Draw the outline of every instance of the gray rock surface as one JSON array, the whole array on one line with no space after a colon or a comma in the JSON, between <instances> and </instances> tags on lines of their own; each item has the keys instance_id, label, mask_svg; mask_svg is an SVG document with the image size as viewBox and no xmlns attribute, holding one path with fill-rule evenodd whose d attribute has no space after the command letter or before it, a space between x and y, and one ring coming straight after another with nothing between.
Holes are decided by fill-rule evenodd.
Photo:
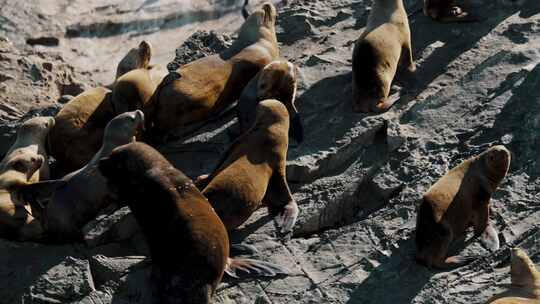
<instances>
[{"instance_id":1,"label":"gray rock surface","mask_svg":"<svg viewBox=\"0 0 540 304\"><path fill-rule=\"evenodd\" d=\"M304 144L291 142L288 155L288 178L301 212L294 234L286 236L278 234L274 223L265 209L258 210L250 220L231 235L231 240L255 246L258 250L254 257L282 264L291 270L290 276L269 279L223 280L215 303L483 303L493 295L502 291L509 280L509 247L522 246L536 263L540 265L540 168L538 147L540 139L540 1L470 1L481 21L467 24L438 24L421 14L421 1L405 1L410 17L414 55L418 68L414 77L399 73L392 89L392 98L399 100L388 113L373 116L351 113L351 55L354 42L361 33L371 6L369 0L296 0L279 9L278 32L282 55L299 66L301 74L298 99L306 130ZM71 1L43 1L51 4L33 7L9 0L4 0L13 6L0 12L0 34L13 40L14 44L0 43L0 65L9 47L9 62L33 60L15 72L10 65L0 66L0 97L21 101L8 103L18 115L5 116L5 121L13 124L39 107L33 100L13 91L2 92L2 85L36 87L60 66L57 62L27 55L26 39L38 36L59 37L59 46L47 48L60 52L75 69L73 75L85 80L90 72L101 84L110 81L115 62L123 54L120 45L135 45L140 39L149 39L158 49L157 62L165 64L176 56L180 64L220 50L241 23L239 8L242 1L136 1L125 3L118 1ZM67 302L98 303L145 303L149 269L147 261L137 256L144 241L140 234L117 238L119 225L130 213L124 209L122 216L110 215L108 224L96 230L92 245L56 246L0 242L0 303L50 303ZM514 153L510 172L493 197L491 218L500 234L502 248L492 254L474 239L465 249L456 247L460 254L479 256L471 265L448 272L433 272L414 262L414 236L417 202L423 192L450 168L493 145L503 143ZM233 110L216 119L184 142L175 142L159 148L179 168L192 177L209 172L233 138L237 128ZM44 84L42 94L51 94L51 103L68 93ZM26 30L30 21L23 19L40 10L43 17L35 25L36 31ZM45 282L61 273L70 274L69 278L51 286ZM198 9L207 12L213 7L215 14L190 14ZM182 8L177 3L193 3ZM186 40L196 30L203 31ZM31 52L40 52L41 47L37 46Z\"/></svg>"}]
</instances>

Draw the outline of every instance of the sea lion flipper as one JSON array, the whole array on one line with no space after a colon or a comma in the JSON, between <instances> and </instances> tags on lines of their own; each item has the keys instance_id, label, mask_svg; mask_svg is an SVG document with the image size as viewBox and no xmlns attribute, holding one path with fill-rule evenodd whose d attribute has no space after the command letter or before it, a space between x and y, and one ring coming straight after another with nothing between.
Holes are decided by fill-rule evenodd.
<instances>
[{"instance_id":1,"label":"sea lion flipper","mask_svg":"<svg viewBox=\"0 0 540 304\"><path fill-rule=\"evenodd\" d=\"M472 262L473 261L479 257L475 256L450 256L452 257L447 257L444 261L437 263L433 264L433 266L439 269L446 270L454 269L460 267L464 266Z\"/></svg>"},{"instance_id":2,"label":"sea lion flipper","mask_svg":"<svg viewBox=\"0 0 540 304\"><path fill-rule=\"evenodd\" d=\"M239 270L241 274L242 273L249 274L257 276L262 276L271 277L275 276L279 274L288 274L289 272L287 269L279 265L259 260L251 259L228 258L226 267L225 272L230 276L235 278L239 278Z\"/></svg>"},{"instance_id":3,"label":"sea lion flipper","mask_svg":"<svg viewBox=\"0 0 540 304\"><path fill-rule=\"evenodd\" d=\"M382 100L376 105L376 110L375 112L381 113L386 111L392 107L393 105L397 100L391 101L390 101L389 98Z\"/></svg>"},{"instance_id":4,"label":"sea lion flipper","mask_svg":"<svg viewBox=\"0 0 540 304\"><path fill-rule=\"evenodd\" d=\"M258 251L256 247L252 245L242 244L231 244L230 246L230 250L233 251L238 252L235 254L245 254L252 255L256 253L258 253Z\"/></svg>"},{"instance_id":5,"label":"sea lion flipper","mask_svg":"<svg viewBox=\"0 0 540 304\"><path fill-rule=\"evenodd\" d=\"M482 234L480 238L481 242L483 243L485 247L492 251L496 251L500 248L500 244L497 230L490 224L486 227L485 231Z\"/></svg>"},{"instance_id":6,"label":"sea lion flipper","mask_svg":"<svg viewBox=\"0 0 540 304\"><path fill-rule=\"evenodd\" d=\"M281 227L281 231L282 233L286 233L291 232L296 222L299 212L298 206L297 205L295 201L293 200L287 204L281 214L276 217L276 222L279 227Z\"/></svg>"}]
</instances>

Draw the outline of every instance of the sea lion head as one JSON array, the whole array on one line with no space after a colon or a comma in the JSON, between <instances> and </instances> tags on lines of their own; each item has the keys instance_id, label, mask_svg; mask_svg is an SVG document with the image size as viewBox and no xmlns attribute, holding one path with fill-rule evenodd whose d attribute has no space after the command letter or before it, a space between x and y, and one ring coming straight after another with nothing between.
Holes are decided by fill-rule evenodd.
<instances>
[{"instance_id":1,"label":"sea lion head","mask_svg":"<svg viewBox=\"0 0 540 304\"><path fill-rule=\"evenodd\" d=\"M142 111L136 110L137 111L127 112L118 115L109 122L106 127L104 135L104 142L116 146L127 144L132 141L134 137L139 129L144 127L144 115Z\"/></svg>"},{"instance_id":2,"label":"sea lion head","mask_svg":"<svg viewBox=\"0 0 540 304\"><path fill-rule=\"evenodd\" d=\"M536 267L529 257L522 249L518 248L513 248L511 254L511 281L512 285L523 287L533 287L540 288L540 272L536 268Z\"/></svg>"},{"instance_id":3,"label":"sea lion head","mask_svg":"<svg viewBox=\"0 0 540 304\"><path fill-rule=\"evenodd\" d=\"M157 151L148 145L141 142L134 142L115 148L109 156L101 159L98 164L98 168L100 172L107 180L108 185L111 186L111 191L123 196L128 197L138 190L140 185L146 174L156 167L164 167L171 166L169 162Z\"/></svg>"},{"instance_id":4,"label":"sea lion head","mask_svg":"<svg viewBox=\"0 0 540 304\"><path fill-rule=\"evenodd\" d=\"M455 1L451 0L424 0L424 6L423 11L425 15L435 20L440 20L446 17L463 17L466 13L458 6L454 6Z\"/></svg>"},{"instance_id":5,"label":"sea lion head","mask_svg":"<svg viewBox=\"0 0 540 304\"><path fill-rule=\"evenodd\" d=\"M506 175L509 169L510 164L511 160L511 153L507 148L502 145L498 145L490 148L480 155L480 159L484 162L488 177L491 183L497 186L500 182Z\"/></svg>"},{"instance_id":6,"label":"sea lion head","mask_svg":"<svg viewBox=\"0 0 540 304\"><path fill-rule=\"evenodd\" d=\"M291 122L291 126L289 130L291 137L295 139L298 143L303 141L303 127L300 114L295 105L295 100L297 88L298 68L293 64L284 60L278 60L270 63L264 67L259 76L257 86L257 100L276 99L282 102L287 108Z\"/></svg>"},{"instance_id":7,"label":"sea lion head","mask_svg":"<svg viewBox=\"0 0 540 304\"><path fill-rule=\"evenodd\" d=\"M40 169L45 161L45 157L31 153L27 153L27 152L23 150L8 159L4 163L2 167L2 174L0 174L0 189L6 189L10 183L11 184L13 180L17 180L24 183L28 182L34 173Z\"/></svg>"},{"instance_id":8,"label":"sea lion head","mask_svg":"<svg viewBox=\"0 0 540 304\"><path fill-rule=\"evenodd\" d=\"M150 43L146 41L142 41L137 48L133 48L122 58L117 67L116 79L128 72L135 69L148 67L152 54L152 47Z\"/></svg>"},{"instance_id":9,"label":"sea lion head","mask_svg":"<svg viewBox=\"0 0 540 304\"><path fill-rule=\"evenodd\" d=\"M277 44L277 41L275 35L275 24L277 16L277 11L273 4L269 2L267 2L259 9L250 14L249 16L241 27L238 32L238 41L245 45L253 44L262 38L268 39Z\"/></svg>"},{"instance_id":10,"label":"sea lion head","mask_svg":"<svg viewBox=\"0 0 540 304\"><path fill-rule=\"evenodd\" d=\"M34 117L24 122L20 127L17 133L17 138L32 138L37 141L44 141L48 135L49 131L55 124L55 119L52 117Z\"/></svg>"}]
</instances>

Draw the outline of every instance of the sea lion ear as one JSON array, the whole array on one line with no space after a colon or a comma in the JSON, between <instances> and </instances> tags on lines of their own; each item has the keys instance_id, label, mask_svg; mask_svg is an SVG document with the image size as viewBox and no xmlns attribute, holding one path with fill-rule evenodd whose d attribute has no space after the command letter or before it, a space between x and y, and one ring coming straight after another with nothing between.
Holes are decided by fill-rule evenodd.
<instances>
[{"instance_id":1,"label":"sea lion ear","mask_svg":"<svg viewBox=\"0 0 540 304\"><path fill-rule=\"evenodd\" d=\"M20 195L25 203L29 203L32 205L38 205L42 208L46 207L46 203L50 198L56 190L66 185L68 183L64 180L58 179L60 180L53 180L45 181L29 184L18 186L17 190Z\"/></svg>"},{"instance_id":2,"label":"sea lion ear","mask_svg":"<svg viewBox=\"0 0 540 304\"><path fill-rule=\"evenodd\" d=\"M146 41L143 40L139 45L138 49L140 60L140 67L143 68L147 68L149 65L151 59L152 53L152 48L150 43Z\"/></svg>"}]
</instances>

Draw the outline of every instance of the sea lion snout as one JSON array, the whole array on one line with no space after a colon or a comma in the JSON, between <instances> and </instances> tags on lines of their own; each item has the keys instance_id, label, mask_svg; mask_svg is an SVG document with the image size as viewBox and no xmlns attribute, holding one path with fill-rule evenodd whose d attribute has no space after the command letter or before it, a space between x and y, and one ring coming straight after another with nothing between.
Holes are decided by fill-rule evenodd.
<instances>
[{"instance_id":1,"label":"sea lion snout","mask_svg":"<svg viewBox=\"0 0 540 304\"><path fill-rule=\"evenodd\" d=\"M490 167L496 168L497 170L504 171L505 175L508 170L511 160L511 153L505 146L501 145L496 146L492 147L488 150L486 154L488 163Z\"/></svg>"}]
</instances>

